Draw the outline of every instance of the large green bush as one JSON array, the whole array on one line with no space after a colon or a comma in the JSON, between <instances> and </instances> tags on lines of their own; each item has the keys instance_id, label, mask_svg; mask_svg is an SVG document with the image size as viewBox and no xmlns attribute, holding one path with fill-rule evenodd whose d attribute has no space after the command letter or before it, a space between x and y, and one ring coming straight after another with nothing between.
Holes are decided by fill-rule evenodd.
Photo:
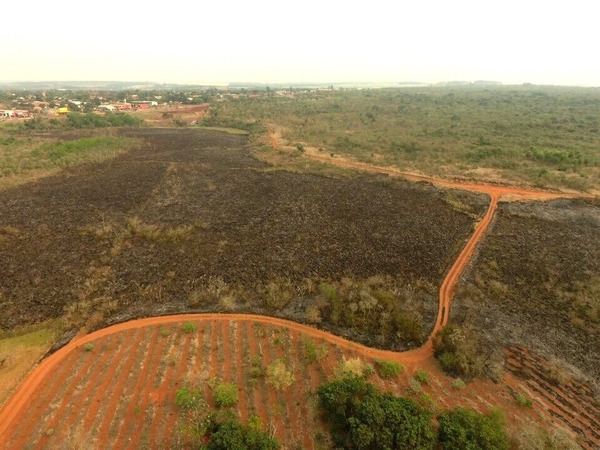
<instances>
[{"instance_id":1,"label":"large green bush","mask_svg":"<svg viewBox=\"0 0 600 450\"><path fill-rule=\"evenodd\" d=\"M504 423L502 415L498 411L493 411L485 416L475 410L459 407L454 410L439 415L439 442L444 450L504 450L508 449L508 439L504 430Z\"/></svg>"},{"instance_id":2,"label":"large green bush","mask_svg":"<svg viewBox=\"0 0 600 450\"><path fill-rule=\"evenodd\" d=\"M434 449L436 441L432 423L433 412L422 407L412 400L394 396L388 393L380 394L374 386L361 377L355 376L348 376L321 386L318 391L319 404L324 416L330 425L335 445L347 449L370 449L374 450L397 449Z\"/></svg>"},{"instance_id":3,"label":"large green bush","mask_svg":"<svg viewBox=\"0 0 600 450\"><path fill-rule=\"evenodd\" d=\"M221 424L215 424L210 440L207 446L207 450L276 450L280 448L279 443L257 426L240 424L237 420L231 420Z\"/></svg>"}]
</instances>

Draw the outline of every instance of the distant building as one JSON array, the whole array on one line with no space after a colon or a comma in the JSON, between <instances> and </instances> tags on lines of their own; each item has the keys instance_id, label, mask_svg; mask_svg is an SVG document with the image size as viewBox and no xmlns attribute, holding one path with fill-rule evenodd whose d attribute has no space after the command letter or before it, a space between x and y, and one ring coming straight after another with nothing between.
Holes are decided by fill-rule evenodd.
<instances>
[{"instance_id":1,"label":"distant building","mask_svg":"<svg viewBox=\"0 0 600 450\"><path fill-rule=\"evenodd\" d=\"M156 101L133 101L131 102L134 107L141 108L143 104L144 105L147 107L154 106L152 107L158 106L158 102Z\"/></svg>"}]
</instances>

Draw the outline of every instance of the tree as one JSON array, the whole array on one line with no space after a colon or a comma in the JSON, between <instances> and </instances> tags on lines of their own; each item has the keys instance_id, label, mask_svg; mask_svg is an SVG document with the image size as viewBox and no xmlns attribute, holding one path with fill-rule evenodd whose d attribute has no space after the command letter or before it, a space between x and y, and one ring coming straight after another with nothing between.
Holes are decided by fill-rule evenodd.
<instances>
[{"instance_id":1,"label":"tree","mask_svg":"<svg viewBox=\"0 0 600 450\"><path fill-rule=\"evenodd\" d=\"M389 393L380 394L376 388L362 377L348 376L321 386L318 391L319 404L325 418L330 423L333 440L336 445L346 449L384 450L399 449L434 449L436 441L432 423L433 413L429 410L420 406L414 400L394 396Z\"/></svg>"}]
</instances>

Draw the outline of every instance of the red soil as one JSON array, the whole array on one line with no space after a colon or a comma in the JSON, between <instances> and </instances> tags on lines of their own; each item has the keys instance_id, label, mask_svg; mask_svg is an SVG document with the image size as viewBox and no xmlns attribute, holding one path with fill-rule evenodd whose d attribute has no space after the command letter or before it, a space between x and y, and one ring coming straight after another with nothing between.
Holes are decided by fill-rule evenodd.
<instances>
[{"instance_id":1,"label":"red soil","mask_svg":"<svg viewBox=\"0 0 600 450\"><path fill-rule=\"evenodd\" d=\"M175 390L203 371L225 378L226 367L217 361L217 348L235 348L241 355L235 357L236 382L247 389L247 406L237 405L240 412L247 408L247 416L255 412L269 429L274 429L278 438L285 443L297 442L306 448L314 448L314 431L319 429L318 418L311 406L315 388L322 382L333 377L343 357L359 357L371 363L374 358L386 357L387 353L370 350L367 355L360 346L350 343L337 346L340 338L313 328L284 320L252 315L200 314L143 319L113 326L80 338L44 361L21 386L0 414L0 448L22 448L39 440L40 445L49 446L68 438L64 425L68 423L71 429L81 428L85 439L103 446L137 447L148 442L168 445L173 438L180 416L174 401ZM509 423L518 424L528 418L540 422L576 426L586 438L583 448L591 448L599 442L593 433L595 410L585 411L577 405L562 404L558 407L532 390L532 382L524 382L508 373L505 384L496 385L489 381L477 380L458 393L451 387L452 379L440 373L434 360L430 358L416 364L407 361L405 372L396 380L373 380L379 385L397 394L406 395L410 379L417 368L427 371L432 379L424 388L441 408L463 405L486 411L493 405L507 410ZM288 364L296 368L294 384L286 390L278 391L269 386L264 378L259 378L254 385L248 383L252 358L259 354L259 342L263 349L262 368L277 357L285 357ZM198 336L173 330L174 337L157 337L161 328L169 324L179 324L192 320L201 330L206 323L212 325L205 338L211 345L211 357L202 353L191 365L190 352L191 344ZM307 340L327 347L327 354L320 361L309 363L305 360L303 342ZM158 386L152 386L153 374L164 362L165 355L178 354L172 367L167 368L167 375ZM63 363L73 368L79 359L85 363L76 372L65 393L59 392L52 383L44 385L45 380L53 380L60 385L69 379L71 370L61 370ZM521 408L515 404L511 391L531 391L534 408ZM98 368L117 366L122 359L127 359L105 391L105 376L110 374ZM29 404L32 395L44 397L47 401L32 411ZM72 408L67 420L61 420L61 411L68 408L69 399L75 400L78 406ZM81 347L86 342L94 342L95 352L84 352ZM247 337L248 351L243 353L242 335ZM96 401L104 392L106 406L100 406ZM84 427L85 423L95 425L96 431ZM146 417L147 411L157 411L153 417ZM55 431L52 436L43 435L51 428ZM52 404L59 404L59 410L52 410ZM273 342L278 336L281 340L280 345ZM592 426L591 430L581 429L586 425ZM323 367L323 375L319 375L319 367ZM394 359L403 360L401 353ZM573 413L580 415L575 421ZM79 395L89 390L89 395ZM281 328L290 330L288 335Z\"/></svg>"}]
</instances>

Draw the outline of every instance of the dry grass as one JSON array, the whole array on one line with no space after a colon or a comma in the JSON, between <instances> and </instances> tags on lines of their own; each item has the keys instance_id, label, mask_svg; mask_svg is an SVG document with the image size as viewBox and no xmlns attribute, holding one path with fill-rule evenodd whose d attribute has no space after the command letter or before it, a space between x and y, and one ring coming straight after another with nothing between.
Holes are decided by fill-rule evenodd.
<instances>
[{"instance_id":1,"label":"dry grass","mask_svg":"<svg viewBox=\"0 0 600 450\"><path fill-rule=\"evenodd\" d=\"M279 390L283 390L288 388L295 380L295 376L292 370L288 368L285 362L281 359L277 359L267 366L266 371L267 382L272 385L275 389Z\"/></svg>"},{"instance_id":2,"label":"dry grass","mask_svg":"<svg viewBox=\"0 0 600 450\"><path fill-rule=\"evenodd\" d=\"M511 442L512 448L520 450L580 450L581 446L577 442L574 436L562 428L556 428L550 431L540 427L537 427L532 424L526 424L521 428L516 430L512 430Z\"/></svg>"},{"instance_id":3,"label":"dry grass","mask_svg":"<svg viewBox=\"0 0 600 450\"><path fill-rule=\"evenodd\" d=\"M372 365L364 361L363 359L357 357L355 358L343 359L336 371L336 377L343 377L351 375L362 376L368 376L374 373L374 369Z\"/></svg>"}]
</instances>

